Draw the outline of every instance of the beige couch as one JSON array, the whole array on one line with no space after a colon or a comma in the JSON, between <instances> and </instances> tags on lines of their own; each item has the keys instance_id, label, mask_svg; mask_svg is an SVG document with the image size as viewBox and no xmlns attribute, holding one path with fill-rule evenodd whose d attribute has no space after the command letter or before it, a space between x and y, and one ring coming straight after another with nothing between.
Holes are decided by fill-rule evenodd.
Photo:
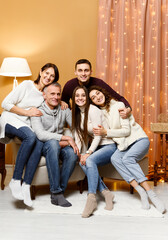
<instances>
[{"instance_id":1,"label":"beige couch","mask_svg":"<svg viewBox=\"0 0 168 240\"><path fill-rule=\"evenodd\" d=\"M48 175L46 166L45 157L42 156L39 164L34 177L31 188L31 193L32 199L35 199L36 189L37 191L37 186L48 185L49 185ZM121 180L123 180L122 178L112 165L113 164L107 164L107 165L99 167L99 172L101 177L106 178ZM84 179L85 175L78 163L77 163L75 168L69 180L69 182L78 182L78 184L80 192L81 194L83 190L83 181L80 181ZM143 158L139 163L145 175L149 174L148 173L148 158L147 156ZM17 140L13 141L12 140L13 153L14 159L14 163L20 146L20 142ZM130 188L130 192L133 193L133 188Z\"/></svg>"}]
</instances>

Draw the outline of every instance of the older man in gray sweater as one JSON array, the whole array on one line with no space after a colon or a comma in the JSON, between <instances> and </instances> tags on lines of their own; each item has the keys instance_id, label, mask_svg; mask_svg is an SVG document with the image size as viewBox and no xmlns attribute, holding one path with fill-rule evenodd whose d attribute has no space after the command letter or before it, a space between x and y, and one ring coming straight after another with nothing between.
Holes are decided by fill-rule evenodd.
<instances>
[{"instance_id":1,"label":"older man in gray sweater","mask_svg":"<svg viewBox=\"0 0 168 240\"><path fill-rule=\"evenodd\" d=\"M71 113L70 109L62 110L60 105L61 101L61 87L59 83L53 83L45 88L43 93L44 101L39 108L43 115L40 117L32 117L31 119L32 127L36 134L39 140L44 142L43 150L43 154L46 158L46 162L48 173L50 185L51 197L51 203L57 205L64 207L68 207L72 205L64 197L64 192L67 186L69 178L73 171L79 154L78 149L72 137L63 135L64 126L67 124L71 127L72 120ZM59 159L63 160L62 161L61 170L59 164Z\"/></svg>"}]
</instances>

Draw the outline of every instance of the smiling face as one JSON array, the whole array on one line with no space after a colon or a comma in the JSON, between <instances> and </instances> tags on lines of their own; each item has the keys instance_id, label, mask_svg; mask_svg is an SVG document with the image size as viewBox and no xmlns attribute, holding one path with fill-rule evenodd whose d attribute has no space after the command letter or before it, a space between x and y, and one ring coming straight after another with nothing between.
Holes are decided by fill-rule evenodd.
<instances>
[{"instance_id":1,"label":"smiling face","mask_svg":"<svg viewBox=\"0 0 168 240\"><path fill-rule=\"evenodd\" d=\"M48 68L42 71L40 71L40 81L42 85L46 86L50 84L54 81L55 77L55 73L54 68L50 67L51 68Z\"/></svg>"},{"instance_id":2,"label":"smiling face","mask_svg":"<svg viewBox=\"0 0 168 240\"><path fill-rule=\"evenodd\" d=\"M76 105L79 105L77 106L82 107L86 105L86 95L84 90L80 88L76 91L75 96L75 101Z\"/></svg>"},{"instance_id":3,"label":"smiling face","mask_svg":"<svg viewBox=\"0 0 168 240\"><path fill-rule=\"evenodd\" d=\"M59 86L49 85L51 86L46 87L48 88L44 90L43 94L46 104L51 108L49 109L53 109L59 105L61 101L61 90Z\"/></svg>"},{"instance_id":4,"label":"smiling face","mask_svg":"<svg viewBox=\"0 0 168 240\"><path fill-rule=\"evenodd\" d=\"M92 90L89 94L89 96L92 102L96 105L101 107L104 106L105 102L105 96L101 91L97 90Z\"/></svg>"},{"instance_id":5,"label":"smiling face","mask_svg":"<svg viewBox=\"0 0 168 240\"><path fill-rule=\"evenodd\" d=\"M83 84L88 82L90 78L92 72L90 68L89 64L83 63L82 64L78 64L76 67L75 74L80 83Z\"/></svg>"}]
</instances>

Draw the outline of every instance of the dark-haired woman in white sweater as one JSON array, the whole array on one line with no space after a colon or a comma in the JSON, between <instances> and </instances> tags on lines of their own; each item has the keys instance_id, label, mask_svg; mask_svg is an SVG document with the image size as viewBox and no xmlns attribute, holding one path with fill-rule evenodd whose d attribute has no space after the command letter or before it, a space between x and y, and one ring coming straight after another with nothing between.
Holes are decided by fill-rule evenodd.
<instances>
[{"instance_id":1,"label":"dark-haired woman in white sweater","mask_svg":"<svg viewBox=\"0 0 168 240\"><path fill-rule=\"evenodd\" d=\"M124 104L113 99L109 95L105 90L100 88L97 86L92 86L89 90L89 96L92 102L102 110L107 121L111 129L106 129L102 126L92 129L95 135L105 136L108 138L112 138L117 144L117 149L111 158L111 162L119 173L132 187L136 189L139 194L141 198L142 208L149 209L150 205L148 199L148 197L160 213L165 213L165 207L161 200L159 199L150 187L144 174L138 163L148 152L149 148L149 140L147 136L139 124L136 123L132 113L128 119L121 119L119 112L119 109L124 107Z\"/></svg>"}]
</instances>

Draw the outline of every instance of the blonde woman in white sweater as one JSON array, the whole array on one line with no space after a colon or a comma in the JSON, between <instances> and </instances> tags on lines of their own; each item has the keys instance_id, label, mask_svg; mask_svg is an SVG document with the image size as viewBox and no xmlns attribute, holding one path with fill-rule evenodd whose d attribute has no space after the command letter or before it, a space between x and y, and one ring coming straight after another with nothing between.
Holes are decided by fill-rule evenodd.
<instances>
[{"instance_id":1,"label":"blonde woman in white sweater","mask_svg":"<svg viewBox=\"0 0 168 240\"><path fill-rule=\"evenodd\" d=\"M79 161L80 159L80 165L85 173L87 177L88 183L88 196L86 204L83 212L81 217L89 217L97 207L96 195L97 191L101 192L105 199L106 205L105 210L112 210L113 206L113 200L114 196L108 189L100 177L97 166L106 164L110 162L111 155L116 151L116 145L112 139L112 138L107 139L101 136L94 136L92 131L94 127L104 123L104 117L100 109L93 105L89 103L88 90L83 86L79 86L74 89L72 100L72 129L74 133L75 141L79 149L81 155ZM89 146L89 137L91 139L91 143Z\"/></svg>"},{"instance_id":2,"label":"blonde woman in white sweater","mask_svg":"<svg viewBox=\"0 0 168 240\"><path fill-rule=\"evenodd\" d=\"M147 136L139 124L136 123L132 113L128 119L122 119L119 113L120 109L124 107L124 104L113 99L109 95L105 90L100 88L97 86L92 86L89 90L89 96L91 100L96 106L100 107L103 112L106 119L110 127L110 130L101 125L93 129L94 134L97 136L107 136L107 138L112 138L117 144L117 149L115 153L111 156L111 162L119 173L130 185L136 189L139 194L141 198L142 208L149 209L150 205L148 199L149 198L154 205L161 213L165 213L165 207L161 200L159 199L150 187L144 174L138 163L148 152L149 148L149 140Z\"/></svg>"},{"instance_id":3,"label":"blonde woman in white sweater","mask_svg":"<svg viewBox=\"0 0 168 240\"><path fill-rule=\"evenodd\" d=\"M32 206L32 201L30 195L30 187L33 177L41 156L41 152L43 143L37 139L36 135L31 128L30 121L30 117L35 116L40 116L43 114L36 108L39 107L44 100L43 95L43 88L53 82L57 82L59 78L59 74L58 69L54 64L50 63L46 63L41 69L37 79L35 81L27 80L24 81L5 98L2 103L2 107L4 110L1 116L0 134L0 138L4 138L6 136L10 138L18 137L22 142L17 155L13 177L10 182L9 186L12 192L13 197L19 200L23 200L26 205L30 207ZM21 183L24 168L25 166L25 171L22 186Z\"/></svg>"}]
</instances>

